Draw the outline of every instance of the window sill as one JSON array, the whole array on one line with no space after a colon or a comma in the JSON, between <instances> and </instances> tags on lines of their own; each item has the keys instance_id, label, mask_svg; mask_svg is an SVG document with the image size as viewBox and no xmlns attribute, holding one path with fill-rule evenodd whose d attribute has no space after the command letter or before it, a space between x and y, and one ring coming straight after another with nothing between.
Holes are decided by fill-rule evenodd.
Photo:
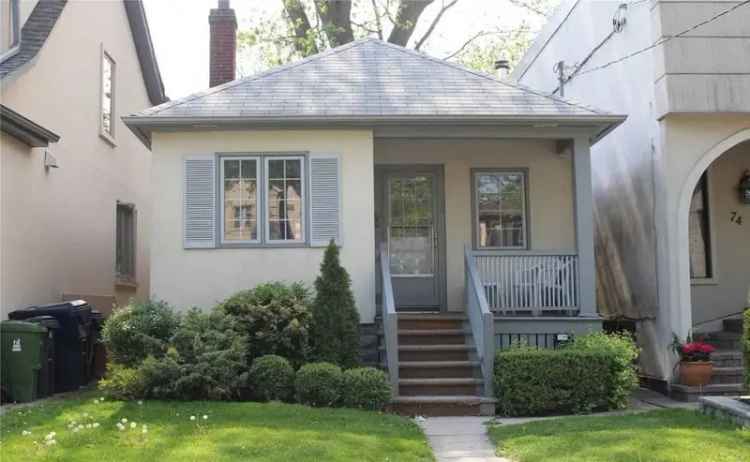
<instances>
[{"instance_id":1,"label":"window sill","mask_svg":"<svg viewBox=\"0 0 750 462\"><path fill-rule=\"evenodd\" d=\"M701 278L699 279L691 279L691 286L714 286L719 285L719 282L717 278Z\"/></svg>"},{"instance_id":2,"label":"window sill","mask_svg":"<svg viewBox=\"0 0 750 462\"><path fill-rule=\"evenodd\" d=\"M116 289L135 290L138 288L138 284L136 281L128 279L123 279L117 278L114 285Z\"/></svg>"},{"instance_id":3,"label":"window sill","mask_svg":"<svg viewBox=\"0 0 750 462\"><path fill-rule=\"evenodd\" d=\"M118 146L117 145L116 140L110 135L100 130L99 135L102 139L113 148Z\"/></svg>"}]
</instances>

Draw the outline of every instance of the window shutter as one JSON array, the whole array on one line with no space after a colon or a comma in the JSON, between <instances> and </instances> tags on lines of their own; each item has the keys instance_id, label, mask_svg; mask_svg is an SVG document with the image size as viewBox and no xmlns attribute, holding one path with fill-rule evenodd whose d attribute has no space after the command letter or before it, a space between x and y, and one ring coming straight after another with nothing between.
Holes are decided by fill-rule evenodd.
<instances>
[{"instance_id":1,"label":"window shutter","mask_svg":"<svg viewBox=\"0 0 750 462\"><path fill-rule=\"evenodd\" d=\"M215 213L216 203L215 196L216 192L215 181L216 176L215 167L215 157L211 155L185 157L184 165L184 248L215 248L216 217Z\"/></svg>"},{"instance_id":2,"label":"window shutter","mask_svg":"<svg viewBox=\"0 0 750 462\"><path fill-rule=\"evenodd\" d=\"M342 244L341 228L341 201L340 162L339 157L335 155L318 155L310 157L309 163L310 181L310 245L315 246L326 246L333 238L338 245Z\"/></svg>"}]
</instances>

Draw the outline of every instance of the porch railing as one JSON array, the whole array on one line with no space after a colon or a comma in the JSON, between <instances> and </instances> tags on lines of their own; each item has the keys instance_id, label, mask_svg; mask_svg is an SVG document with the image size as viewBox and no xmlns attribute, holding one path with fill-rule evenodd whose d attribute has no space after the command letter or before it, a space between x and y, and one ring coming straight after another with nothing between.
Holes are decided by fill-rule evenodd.
<instances>
[{"instance_id":1,"label":"porch railing","mask_svg":"<svg viewBox=\"0 0 750 462\"><path fill-rule=\"evenodd\" d=\"M540 253L518 252L474 251L472 255L479 275L480 283L486 297L490 310L499 314L518 314L541 315L546 314L575 315L579 309L578 280L578 256L573 253Z\"/></svg>"},{"instance_id":2,"label":"porch railing","mask_svg":"<svg viewBox=\"0 0 750 462\"><path fill-rule=\"evenodd\" d=\"M382 288L382 312L384 335L386 350L386 360L388 373L392 390L392 397L397 397L399 393L399 376L398 353L398 321L393 294L389 255L385 244L381 244L380 249L380 257Z\"/></svg>"},{"instance_id":3,"label":"porch railing","mask_svg":"<svg viewBox=\"0 0 750 462\"><path fill-rule=\"evenodd\" d=\"M467 246L464 253L466 270L465 275L466 307L478 358L481 368L484 384L484 396L493 397L493 376L495 345L494 317L489 308L484 290L474 261L469 247Z\"/></svg>"}]
</instances>

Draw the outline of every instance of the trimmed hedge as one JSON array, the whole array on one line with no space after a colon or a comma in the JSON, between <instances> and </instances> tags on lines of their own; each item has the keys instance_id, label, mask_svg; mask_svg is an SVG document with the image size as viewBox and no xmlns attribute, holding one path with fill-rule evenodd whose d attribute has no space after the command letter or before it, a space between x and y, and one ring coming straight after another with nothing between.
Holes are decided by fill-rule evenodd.
<instances>
[{"instance_id":1,"label":"trimmed hedge","mask_svg":"<svg viewBox=\"0 0 750 462\"><path fill-rule=\"evenodd\" d=\"M570 349L553 350L545 349L515 348L497 353L495 362L494 381L498 410L502 415L513 416L524 416L566 413L585 413L596 409L607 408L611 394L610 388L612 381L611 374L613 358L611 354Z\"/></svg>"},{"instance_id":2,"label":"trimmed hedge","mask_svg":"<svg viewBox=\"0 0 750 462\"><path fill-rule=\"evenodd\" d=\"M391 398L391 389L386 374L381 370L370 367L363 367L344 371L342 380L341 397L341 402L343 406L371 410L381 410L387 405Z\"/></svg>"},{"instance_id":3,"label":"trimmed hedge","mask_svg":"<svg viewBox=\"0 0 750 462\"><path fill-rule=\"evenodd\" d=\"M334 364L322 362L307 364L301 367L296 374L295 385L296 396L299 403L317 407L328 407L336 405L339 401L341 386L343 378L342 372L340 368Z\"/></svg>"},{"instance_id":4,"label":"trimmed hedge","mask_svg":"<svg viewBox=\"0 0 750 462\"><path fill-rule=\"evenodd\" d=\"M285 358L275 355L265 355L255 360L250 369L250 380L253 391L253 395L260 400L269 401L287 401L292 398L294 390L294 380L295 374L294 370L290 364Z\"/></svg>"}]
</instances>

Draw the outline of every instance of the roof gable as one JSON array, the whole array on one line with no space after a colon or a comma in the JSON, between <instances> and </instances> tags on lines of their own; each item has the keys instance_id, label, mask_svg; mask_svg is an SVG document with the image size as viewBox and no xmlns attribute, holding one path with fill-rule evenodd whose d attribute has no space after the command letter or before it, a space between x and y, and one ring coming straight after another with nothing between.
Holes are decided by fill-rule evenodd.
<instances>
[{"instance_id":1,"label":"roof gable","mask_svg":"<svg viewBox=\"0 0 750 462\"><path fill-rule=\"evenodd\" d=\"M566 117L608 115L603 112L541 93L410 50L369 37L257 75L233 81L196 94L151 108L133 116L154 119L180 118L215 119L303 118L319 120L350 118L411 118L428 117L457 118L513 116Z\"/></svg>"}]
</instances>

